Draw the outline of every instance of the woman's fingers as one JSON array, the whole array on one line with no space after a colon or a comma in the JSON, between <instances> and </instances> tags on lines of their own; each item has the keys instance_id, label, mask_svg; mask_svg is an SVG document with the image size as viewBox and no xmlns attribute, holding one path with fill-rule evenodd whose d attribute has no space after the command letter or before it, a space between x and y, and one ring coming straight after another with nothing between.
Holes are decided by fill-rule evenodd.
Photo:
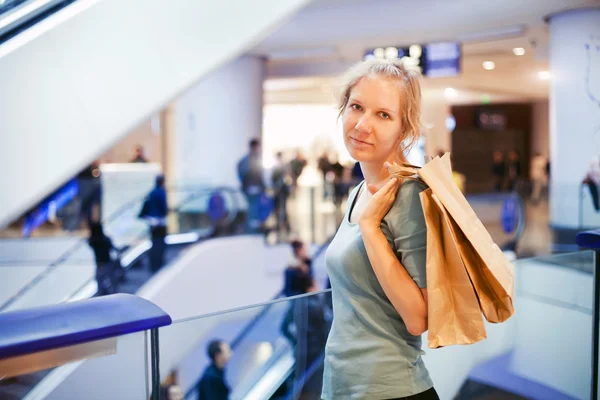
<instances>
[{"instance_id":1,"label":"woman's fingers","mask_svg":"<svg viewBox=\"0 0 600 400\"><path fill-rule=\"evenodd\" d=\"M392 192L395 192L398 186L398 179L394 177L390 178L388 181L384 186L384 190L385 188L387 193L394 191Z\"/></svg>"}]
</instances>

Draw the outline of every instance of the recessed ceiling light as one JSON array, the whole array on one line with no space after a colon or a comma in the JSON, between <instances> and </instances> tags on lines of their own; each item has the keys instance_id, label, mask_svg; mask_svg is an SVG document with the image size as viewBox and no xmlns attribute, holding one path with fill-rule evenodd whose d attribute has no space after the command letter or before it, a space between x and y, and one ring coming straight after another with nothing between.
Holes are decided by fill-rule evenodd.
<instances>
[{"instance_id":1,"label":"recessed ceiling light","mask_svg":"<svg viewBox=\"0 0 600 400\"><path fill-rule=\"evenodd\" d=\"M538 74L539 79L544 80L549 80L551 77L551 73L548 71L539 71Z\"/></svg>"},{"instance_id":2,"label":"recessed ceiling light","mask_svg":"<svg viewBox=\"0 0 600 400\"><path fill-rule=\"evenodd\" d=\"M525 49L521 47L515 47L517 48L513 48L512 52L513 50L514 55L519 56L521 56L525 54Z\"/></svg>"},{"instance_id":3,"label":"recessed ceiling light","mask_svg":"<svg viewBox=\"0 0 600 400\"><path fill-rule=\"evenodd\" d=\"M382 48L376 48L373 52L375 58L380 59L384 59L385 57L385 50Z\"/></svg>"},{"instance_id":4,"label":"recessed ceiling light","mask_svg":"<svg viewBox=\"0 0 600 400\"><path fill-rule=\"evenodd\" d=\"M444 89L444 96L447 98L455 98L458 96L458 92L456 89L449 87Z\"/></svg>"},{"instance_id":5,"label":"recessed ceiling light","mask_svg":"<svg viewBox=\"0 0 600 400\"><path fill-rule=\"evenodd\" d=\"M422 47L419 45L411 45L409 48L409 53L410 57L414 58L418 58L421 57L422 53Z\"/></svg>"},{"instance_id":6,"label":"recessed ceiling light","mask_svg":"<svg viewBox=\"0 0 600 400\"><path fill-rule=\"evenodd\" d=\"M399 48L393 47L389 47L387 48L386 48L384 53L384 57L389 60L393 60L397 59L399 54L398 49Z\"/></svg>"},{"instance_id":7,"label":"recessed ceiling light","mask_svg":"<svg viewBox=\"0 0 600 400\"><path fill-rule=\"evenodd\" d=\"M491 70L495 69L495 63L492 61L484 61L482 64L483 68L486 70Z\"/></svg>"}]
</instances>

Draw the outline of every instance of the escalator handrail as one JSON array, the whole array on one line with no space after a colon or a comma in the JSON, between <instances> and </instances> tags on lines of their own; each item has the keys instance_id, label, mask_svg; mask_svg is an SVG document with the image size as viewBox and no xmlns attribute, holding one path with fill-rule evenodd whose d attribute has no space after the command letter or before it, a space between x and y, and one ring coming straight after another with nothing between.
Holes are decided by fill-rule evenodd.
<instances>
[{"instance_id":1,"label":"escalator handrail","mask_svg":"<svg viewBox=\"0 0 600 400\"><path fill-rule=\"evenodd\" d=\"M49 16L57 12L76 1L77 0L35 0L33 1L28 1L12 6L4 6L4 11L0 10L0 45Z\"/></svg>"},{"instance_id":2,"label":"escalator handrail","mask_svg":"<svg viewBox=\"0 0 600 400\"><path fill-rule=\"evenodd\" d=\"M3 327L3 334L0 338L0 358L4 359L72 346L90 342L170 325L173 321L166 312L152 302L137 296L126 294L117 294L75 303L65 303L14 311L0 314L0 323Z\"/></svg>"},{"instance_id":3,"label":"escalator handrail","mask_svg":"<svg viewBox=\"0 0 600 400\"><path fill-rule=\"evenodd\" d=\"M284 400L292 400L298 398L299 392L295 389L298 387L297 384L299 382L305 382L309 380L313 376L319 366L320 367L324 362L325 358L324 351L318 358L314 360L312 364L306 370L302 375L293 381L294 383L290 391L286 397L284 397Z\"/></svg>"},{"instance_id":4,"label":"escalator handrail","mask_svg":"<svg viewBox=\"0 0 600 400\"><path fill-rule=\"evenodd\" d=\"M268 312L275 303L273 301L285 296L283 288L277 295L273 297L267 305L263 307L261 311L253 318L231 342L230 347L234 352L243 340ZM314 252L313 259L318 258L328 247L335 235L335 233ZM202 374L189 389L185 394L184 399L187 399L191 394L195 392L202 378Z\"/></svg>"},{"instance_id":5,"label":"escalator handrail","mask_svg":"<svg viewBox=\"0 0 600 400\"><path fill-rule=\"evenodd\" d=\"M0 304L0 313L8 307L30 290L39 282L65 261L80 248L87 245L87 238L82 238L77 242L54 261L49 264L45 269L38 274L16 293ZM102 221L103 225L113 221L122 216L126 211L139 204L148 196L146 194L130 201L120 207L108 217ZM207 187L198 187L198 190L205 191L212 194L216 191L222 191L236 193L240 190L227 187L219 187L215 188ZM167 190L174 191L183 191L192 189L167 187ZM194 194L194 200L198 194ZM188 196L184 200L192 197ZM180 207L184 206L181 203ZM239 209L236 211L239 213Z\"/></svg>"}]
</instances>

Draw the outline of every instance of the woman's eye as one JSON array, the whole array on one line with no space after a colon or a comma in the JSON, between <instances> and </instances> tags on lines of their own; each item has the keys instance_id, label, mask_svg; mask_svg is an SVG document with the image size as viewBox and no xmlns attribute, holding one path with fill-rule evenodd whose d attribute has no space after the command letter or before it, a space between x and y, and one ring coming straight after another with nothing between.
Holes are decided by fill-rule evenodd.
<instances>
[{"instance_id":1,"label":"woman's eye","mask_svg":"<svg viewBox=\"0 0 600 400\"><path fill-rule=\"evenodd\" d=\"M386 119L390 119L390 115L388 113L382 112L380 114L382 118Z\"/></svg>"},{"instance_id":2,"label":"woman's eye","mask_svg":"<svg viewBox=\"0 0 600 400\"><path fill-rule=\"evenodd\" d=\"M356 104L352 104L351 107L353 109L358 111L362 110L362 107L360 105Z\"/></svg>"}]
</instances>

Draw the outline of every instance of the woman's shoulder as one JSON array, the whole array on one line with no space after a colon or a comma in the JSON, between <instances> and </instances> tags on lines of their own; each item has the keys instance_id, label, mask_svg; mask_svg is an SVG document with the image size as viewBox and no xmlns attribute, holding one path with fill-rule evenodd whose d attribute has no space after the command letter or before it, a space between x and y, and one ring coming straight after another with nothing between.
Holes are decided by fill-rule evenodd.
<instances>
[{"instance_id":1,"label":"woman's shoulder","mask_svg":"<svg viewBox=\"0 0 600 400\"><path fill-rule=\"evenodd\" d=\"M423 212L420 197L420 193L429 188L422 180L405 179L399 187L394 203L387 214L384 218L384 220L393 230L393 227L401 227L411 220L423 218Z\"/></svg>"},{"instance_id":2,"label":"woman's shoulder","mask_svg":"<svg viewBox=\"0 0 600 400\"><path fill-rule=\"evenodd\" d=\"M421 192L429 188L425 182L420 179L406 179L399 185L394 206L401 206L407 202L414 198L419 199Z\"/></svg>"}]
</instances>

